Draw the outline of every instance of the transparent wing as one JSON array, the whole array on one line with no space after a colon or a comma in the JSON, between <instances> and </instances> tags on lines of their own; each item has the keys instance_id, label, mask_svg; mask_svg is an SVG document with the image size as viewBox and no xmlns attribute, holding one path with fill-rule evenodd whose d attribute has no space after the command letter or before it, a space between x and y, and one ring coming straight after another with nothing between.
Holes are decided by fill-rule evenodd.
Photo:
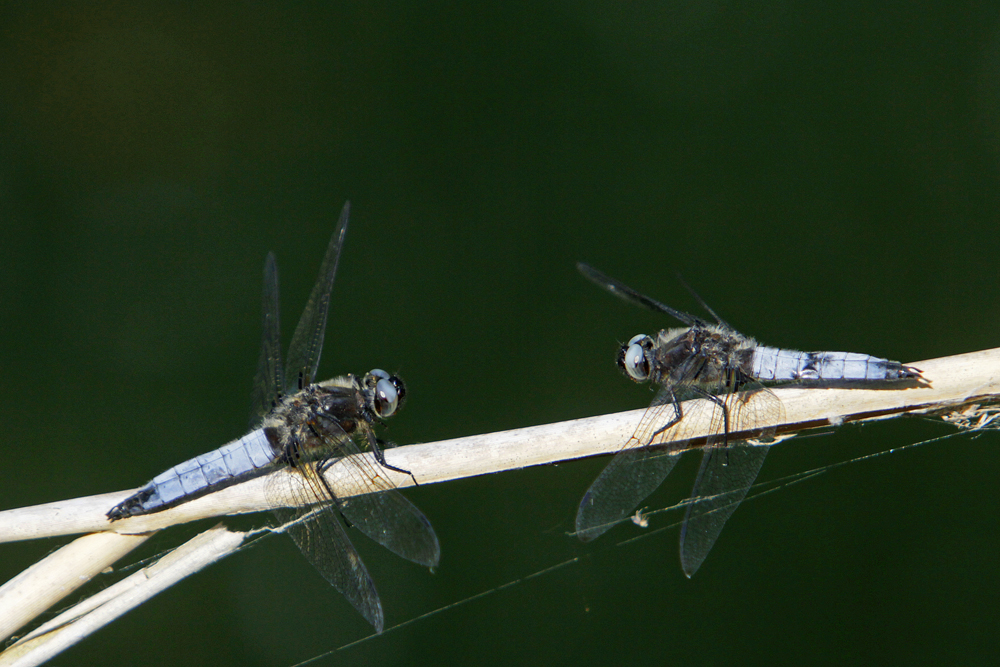
<instances>
[{"instance_id":1,"label":"transparent wing","mask_svg":"<svg viewBox=\"0 0 1000 667\"><path fill-rule=\"evenodd\" d=\"M698 570L718 538L725 524L745 497L755 480L770 448L764 445L749 445L745 440L728 442L724 433L725 427L723 410L716 406L713 416L713 432L717 434L710 440L704 450L701 466L692 491L691 502L687 509L680 536L680 552L683 571L689 578ZM779 400L769 389L755 383L745 390L724 396L729 416L729 431L734 432L756 429L759 425L779 422L784 412ZM757 440L765 441L773 437L774 427L763 431Z\"/></svg>"},{"instance_id":2,"label":"transparent wing","mask_svg":"<svg viewBox=\"0 0 1000 667\"><path fill-rule=\"evenodd\" d=\"M438 539L429 521L420 510L402 495L389 480L380 474L381 466L372 463L367 456L359 462L354 459L337 461L333 464L346 466L348 474L360 477L373 489L372 493L340 500L340 510L351 523L367 536L401 557L427 567L437 567L440 557L440 548Z\"/></svg>"},{"instance_id":3,"label":"transparent wing","mask_svg":"<svg viewBox=\"0 0 1000 667\"><path fill-rule=\"evenodd\" d=\"M679 459L679 453L647 446L657 423L667 423L676 416L673 394L668 388L661 388L647 410L634 434L593 483L585 494L579 506L576 521L577 537L583 541L591 541L627 518L640 503L661 485Z\"/></svg>"},{"instance_id":4,"label":"transparent wing","mask_svg":"<svg viewBox=\"0 0 1000 667\"><path fill-rule=\"evenodd\" d=\"M683 450L679 447L671 447L671 443L689 439L702 411L714 409L714 404L708 401L682 402L678 400L678 392L684 392L683 386L664 385L657 392L633 434L587 491L579 506L576 521L577 536L584 541L593 540L630 515L643 500L659 487L673 468ZM677 377L686 377L696 372L696 361L690 361L678 369ZM717 428L724 428L724 422L720 421Z\"/></svg>"},{"instance_id":5,"label":"transparent wing","mask_svg":"<svg viewBox=\"0 0 1000 667\"><path fill-rule=\"evenodd\" d=\"M341 513L364 534L396 554L410 561L429 567L437 567L440 556L439 541L428 519L396 489L395 485L385 476L383 468L369 456L353 456L361 453L358 443L370 450L374 435L367 424L361 424L353 437L327 431L324 435L330 447L336 450L338 458L324 460L318 467L323 472L333 468L350 479L356 487L369 489L367 494L336 500Z\"/></svg>"},{"instance_id":6,"label":"transparent wing","mask_svg":"<svg viewBox=\"0 0 1000 667\"><path fill-rule=\"evenodd\" d=\"M769 449L767 446L745 446L740 443L727 448L712 447L705 449L692 497L693 503L688 506L681 532L680 551L682 568L687 577L692 577L699 568L718 538L726 522L735 511L753 484Z\"/></svg>"},{"instance_id":7,"label":"transparent wing","mask_svg":"<svg viewBox=\"0 0 1000 667\"><path fill-rule=\"evenodd\" d=\"M381 607L371 579L360 558L341 525L340 514L367 536L402 557L428 567L437 566L440 555L439 542L429 522L419 510L401 495L388 478L381 474L381 467L366 456L351 456L362 453L354 439L338 428L334 422L312 422L313 429L323 434L329 456L317 461L303 463L295 469L301 474L278 476L272 484L291 484L291 487L269 486L269 494L274 498L290 496L305 504L322 497L325 501L310 507L276 510L275 514L282 523L297 521L290 533L309 562L381 632ZM368 494L338 500L321 473L335 466L362 488L370 490ZM364 442L371 430L358 428L366 432L356 436Z\"/></svg>"},{"instance_id":8,"label":"transparent wing","mask_svg":"<svg viewBox=\"0 0 1000 667\"><path fill-rule=\"evenodd\" d=\"M336 504L332 501L323 504L273 510L280 523L288 525L286 530L306 558L335 589L339 592L381 633L384 626L383 612L374 583L355 548L348 537L335 510ZM285 492L305 502L317 496L332 498L329 487L317 473L314 464L304 464L295 475L282 475L275 478L285 485Z\"/></svg>"},{"instance_id":9,"label":"transparent wing","mask_svg":"<svg viewBox=\"0 0 1000 667\"><path fill-rule=\"evenodd\" d=\"M286 388L289 392L295 392L314 382L316 376L324 338L331 290L335 276L344 237L347 231L350 203L346 202L342 210L339 220L330 241L320 269L319 275L290 342L285 376Z\"/></svg>"},{"instance_id":10,"label":"transparent wing","mask_svg":"<svg viewBox=\"0 0 1000 667\"><path fill-rule=\"evenodd\" d=\"M276 261L273 253L268 253L265 262L262 304L262 338L260 354L252 392L250 422L250 430L256 429L261 423L265 415L276 405L284 386L283 367L281 361L278 279Z\"/></svg>"},{"instance_id":11,"label":"transparent wing","mask_svg":"<svg viewBox=\"0 0 1000 667\"><path fill-rule=\"evenodd\" d=\"M721 474L699 476L694 494L701 498L688 508L682 538L682 552L688 550L692 564L698 553L704 559L725 523L754 481L767 450L764 446L749 447L727 438L725 413L719 404L710 400L676 401L677 393L684 390L665 385L657 393L633 434L587 491L578 509L576 524L577 536L584 541L592 540L629 516L665 480L700 425L709 424L705 452L720 450L723 456L713 459L712 467L726 468ZM751 383L745 391L727 394L724 386L715 387L711 394L728 407L730 433L761 429L760 439L765 440L773 436L759 425L778 423L783 412L782 405L774 394L757 383ZM737 499L735 491L746 488ZM725 505L729 509L719 509L713 505ZM714 499L725 493L723 500Z\"/></svg>"},{"instance_id":12,"label":"transparent wing","mask_svg":"<svg viewBox=\"0 0 1000 667\"><path fill-rule=\"evenodd\" d=\"M612 278L583 262L577 262L577 269L592 282L616 296L628 302L651 310L669 315L689 326L703 323L701 319L686 313L674 309L638 292L619 281Z\"/></svg>"}]
</instances>

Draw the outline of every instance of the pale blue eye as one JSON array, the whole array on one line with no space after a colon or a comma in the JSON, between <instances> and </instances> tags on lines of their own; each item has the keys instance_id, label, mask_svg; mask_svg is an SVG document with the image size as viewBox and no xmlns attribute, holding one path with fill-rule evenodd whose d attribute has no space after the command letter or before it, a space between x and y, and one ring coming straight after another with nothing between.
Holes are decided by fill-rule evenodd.
<instances>
[{"instance_id":1,"label":"pale blue eye","mask_svg":"<svg viewBox=\"0 0 1000 667\"><path fill-rule=\"evenodd\" d=\"M398 403L398 393L396 387L390 380L388 375L381 371L386 376L378 381L375 386L374 407L377 415L381 418L385 418L391 416L396 410ZM375 370L371 373L379 377Z\"/></svg>"},{"instance_id":2,"label":"pale blue eye","mask_svg":"<svg viewBox=\"0 0 1000 667\"><path fill-rule=\"evenodd\" d=\"M642 339L646 336L638 336L632 339L624 355L624 364L626 371L630 377L637 381L643 381L649 378L649 367L643 347L640 342L636 342L636 338Z\"/></svg>"}]
</instances>

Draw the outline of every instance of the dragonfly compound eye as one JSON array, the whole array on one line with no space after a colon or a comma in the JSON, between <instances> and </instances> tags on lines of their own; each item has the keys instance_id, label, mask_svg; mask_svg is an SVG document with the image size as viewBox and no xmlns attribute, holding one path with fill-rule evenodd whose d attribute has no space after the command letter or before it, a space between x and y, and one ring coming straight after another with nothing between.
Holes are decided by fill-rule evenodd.
<instances>
[{"instance_id":1,"label":"dragonfly compound eye","mask_svg":"<svg viewBox=\"0 0 1000 667\"><path fill-rule=\"evenodd\" d=\"M650 368L642 342L633 338L624 353L623 358L623 366L628 375L633 379L639 382L645 381L649 378Z\"/></svg>"},{"instance_id":2,"label":"dragonfly compound eye","mask_svg":"<svg viewBox=\"0 0 1000 667\"><path fill-rule=\"evenodd\" d=\"M385 418L390 416L396 411L399 398L396 385L389 379L379 379L375 386L374 407L376 414L381 418Z\"/></svg>"}]
</instances>

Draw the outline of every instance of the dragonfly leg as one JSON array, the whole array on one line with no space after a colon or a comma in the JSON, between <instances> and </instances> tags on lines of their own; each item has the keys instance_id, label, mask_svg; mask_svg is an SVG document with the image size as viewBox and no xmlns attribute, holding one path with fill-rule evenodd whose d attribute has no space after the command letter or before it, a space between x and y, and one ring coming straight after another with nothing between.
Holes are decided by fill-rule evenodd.
<instances>
[{"instance_id":1,"label":"dragonfly leg","mask_svg":"<svg viewBox=\"0 0 1000 667\"><path fill-rule=\"evenodd\" d=\"M370 445L377 462L384 468L403 474L410 476L415 486L419 486L418 482L411 471L399 468L387 463L384 452L384 442L376 438L372 437L370 440Z\"/></svg>"},{"instance_id":2,"label":"dragonfly leg","mask_svg":"<svg viewBox=\"0 0 1000 667\"><path fill-rule=\"evenodd\" d=\"M695 393L716 404L722 410L724 426L723 433L723 448L726 453L726 459L723 465L728 465L728 438L730 430L729 410L724 400L713 394L696 387L692 387Z\"/></svg>"},{"instance_id":3,"label":"dragonfly leg","mask_svg":"<svg viewBox=\"0 0 1000 667\"><path fill-rule=\"evenodd\" d=\"M678 423L683 418L683 411L681 405L676 396L672 388L668 388L669 395L671 404L675 412L674 417L672 418L663 426L654 431L647 442L643 443L646 447L661 433Z\"/></svg>"},{"instance_id":4,"label":"dragonfly leg","mask_svg":"<svg viewBox=\"0 0 1000 667\"><path fill-rule=\"evenodd\" d=\"M724 438L723 447L728 446L728 436L730 432L729 410L723 399L711 393L696 387L690 387L694 392L702 397L715 403L723 411L724 429Z\"/></svg>"}]
</instances>

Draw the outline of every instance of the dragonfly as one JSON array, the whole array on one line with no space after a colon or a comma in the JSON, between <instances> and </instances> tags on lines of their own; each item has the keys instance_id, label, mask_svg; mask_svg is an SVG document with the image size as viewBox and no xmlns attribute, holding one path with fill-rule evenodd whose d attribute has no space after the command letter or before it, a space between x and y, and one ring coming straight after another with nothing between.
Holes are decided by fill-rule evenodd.
<instances>
[{"instance_id":1,"label":"dragonfly","mask_svg":"<svg viewBox=\"0 0 1000 667\"><path fill-rule=\"evenodd\" d=\"M351 374L315 382L324 339L330 296L348 223L350 203L344 205L324 257L318 277L291 340L286 363L282 364L279 328L278 274L275 256L270 252L265 259L263 298L263 336L252 396L250 432L218 449L189 460L163 472L107 513L109 521L162 511L235 484L284 469L292 474L274 475L266 485L269 499L295 499L295 506L272 510L309 562L380 632L384 629L384 615L375 585L343 526L343 520L403 558L433 569L440 559L439 541L428 519L400 493L380 468L413 475L386 462L384 442L375 437L373 426L392 416L401 406L407 392L401 379L377 368L359 377ZM323 474L337 465L367 493L349 498L339 498ZM359 455L367 449L375 458Z\"/></svg>"},{"instance_id":2,"label":"dragonfly","mask_svg":"<svg viewBox=\"0 0 1000 667\"><path fill-rule=\"evenodd\" d=\"M632 380L656 385L656 394L634 432L582 497L576 517L576 534L582 541L591 541L630 516L638 505L662 484L679 459L693 433L695 423L710 424L697 477L686 510L680 534L680 555L683 572L689 577L695 574L716 542L724 526L750 490L774 439L775 426L785 414L781 402L767 385L795 382L804 386L831 386L895 387L920 380L921 370L897 362L864 354L841 352L805 352L762 345L732 328L692 291L699 303L715 320L714 324L661 303L581 262L576 266L587 279L621 299L674 318L685 326L661 330L655 337L639 333L620 347L616 363ZM737 440L732 434L749 432L752 436ZM689 397L705 400L681 402Z\"/></svg>"}]
</instances>

